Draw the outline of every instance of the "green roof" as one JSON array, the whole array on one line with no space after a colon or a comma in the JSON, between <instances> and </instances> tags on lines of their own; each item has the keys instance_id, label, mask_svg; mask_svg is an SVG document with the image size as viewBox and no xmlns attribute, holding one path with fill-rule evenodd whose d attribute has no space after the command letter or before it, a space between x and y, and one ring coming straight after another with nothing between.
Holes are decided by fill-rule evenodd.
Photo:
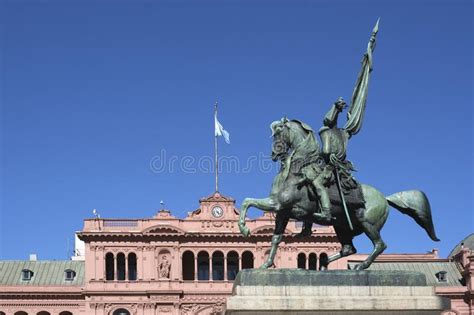
<instances>
[{"instance_id":1,"label":"green roof","mask_svg":"<svg viewBox=\"0 0 474 315\"><path fill-rule=\"evenodd\" d=\"M470 250L474 250L474 233L471 234L467 236L455 246L449 255L450 258L456 255L460 251L462 247L470 249Z\"/></svg>"},{"instance_id":2,"label":"green roof","mask_svg":"<svg viewBox=\"0 0 474 315\"><path fill-rule=\"evenodd\" d=\"M426 275L427 285L438 286L462 286L462 276L455 262L445 261L437 261L435 262L374 262L367 270L411 271L420 272ZM435 274L441 271L446 271L446 281L440 282ZM353 269L357 263L351 261L348 268Z\"/></svg>"},{"instance_id":3,"label":"green roof","mask_svg":"<svg viewBox=\"0 0 474 315\"><path fill-rule=\"evenodd\" d=\"M0 261L0 285L4 285L19 286L23 285L28 286L79 286L84 284L84 261L71 261L67 260L63 261L27 261ZM22 280L22 269L32 270L33 274L31 280ZM69 269L75 271L75 276L73 280L65 280L65 271Z\"/></svg>"}]
</instances>

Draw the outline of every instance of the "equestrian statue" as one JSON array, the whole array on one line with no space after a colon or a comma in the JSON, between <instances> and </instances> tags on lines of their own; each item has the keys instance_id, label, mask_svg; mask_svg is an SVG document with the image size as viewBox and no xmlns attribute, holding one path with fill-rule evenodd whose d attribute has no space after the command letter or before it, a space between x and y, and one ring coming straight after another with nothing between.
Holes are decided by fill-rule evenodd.
<instances>
[{"instance_id":1,"label":"equestrian statue","mask_svg":"<svg viewBox=\"0 0 474 315\"><path fill-rule=\"evenodd\" d=\"M262 199L245 198L242 204L239 219L239 229L245 237L251 233L244 223L248 209L252 207L275 213L275 227L269 256L260 268L269 268L273 265L276 252L290 218L303 222L303 230L296 236L303 237L311 235L313 223L321 225L332 225L342 246L340 252L330 256L320 269L325 269L328 264L340 258L356 253L352 238L363 233L372 241L374 248L366 260L355 266L355 270L365 270L387 247L379 234L387 219L390 206L411 217L424 229L432 240L439 241L436 235L432 219L429 201L422 191L414 190L399 192L387 197L375 188L369 185L359 183L352 175L354 168L352 163L347 160L347 147L349 139L360 131L366 106L369 79L372 68L372 54L374 50L379 21L377 21L370 38L367 49L362 60L362 68L358 76L347 114L347 121L341 129L337 123L339 114L347 107L345 101L341 98L337 99L323 120L323 127L319 130L322 146L317 142L312 128L307 124L299 120L290 120L285 117L271 124L272 138L272 160L281 162L280 170L273 180L270 196Z\"/></svg>"}]
</instances>

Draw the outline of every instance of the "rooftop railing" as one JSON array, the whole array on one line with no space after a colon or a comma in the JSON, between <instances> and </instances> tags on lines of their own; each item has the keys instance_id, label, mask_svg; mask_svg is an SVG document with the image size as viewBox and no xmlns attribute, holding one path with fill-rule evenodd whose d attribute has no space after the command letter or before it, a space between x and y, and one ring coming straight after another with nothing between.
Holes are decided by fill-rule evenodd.
<instances>
[{"instance_id":1,"label":"rooftop railing","mask_svg":"<svg viewBox=\"0 0 474 315\"><path fill-rule=\"evenodd\" d=\"M103 226L106 227L137 227L138 225L138 221L136 220L109 220L105 219L103 222Z\"/></svg>"}]
</instances>

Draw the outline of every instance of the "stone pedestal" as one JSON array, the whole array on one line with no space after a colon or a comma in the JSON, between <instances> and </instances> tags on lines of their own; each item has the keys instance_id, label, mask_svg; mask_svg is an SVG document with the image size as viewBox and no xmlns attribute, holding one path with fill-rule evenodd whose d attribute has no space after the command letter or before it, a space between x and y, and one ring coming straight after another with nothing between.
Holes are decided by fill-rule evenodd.
<instances>
[{"instance_id":1,"label":"stone pedestal","mask_svg":"<svg viewBox=\"0 0 474 315\"><path fill-rule=\"evenodd\" d=\"M263 314L275 315L282 314L323 314L327 315L360 314L382 314L386 315L397 314L423 315L434 314L439 315L443 310L450 309L450 303L449 299L436 296L433 287L427 286L425 277L422 273L394 271L359 271L345 270L323 271L313 271L297 269L282 269L264 270L251 269L241 271L234 282L233 295L227 300L226 315Z\"/></svg>"}]
</instances>

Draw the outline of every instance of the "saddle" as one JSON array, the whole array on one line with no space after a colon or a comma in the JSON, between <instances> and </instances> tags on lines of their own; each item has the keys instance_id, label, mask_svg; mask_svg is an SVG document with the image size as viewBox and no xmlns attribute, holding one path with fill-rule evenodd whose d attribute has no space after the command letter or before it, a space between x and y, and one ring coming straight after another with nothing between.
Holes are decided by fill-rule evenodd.
<instances>
[{"instance_id":1,"label":"saddle","mask_svg":"<svg viewBox=\"0 0 474 315\"><path fill-rule=\"evenodd\" d=\"M365 206L365 202L364 198L360 184L355 187L348 190L344 189L343 190L344 199L347 207L350 209L356 209L361 208ZM332 205L337 206L343 206L337 183L333 182L328 189L329 198Z\"/></svg>"}]
</instances>

